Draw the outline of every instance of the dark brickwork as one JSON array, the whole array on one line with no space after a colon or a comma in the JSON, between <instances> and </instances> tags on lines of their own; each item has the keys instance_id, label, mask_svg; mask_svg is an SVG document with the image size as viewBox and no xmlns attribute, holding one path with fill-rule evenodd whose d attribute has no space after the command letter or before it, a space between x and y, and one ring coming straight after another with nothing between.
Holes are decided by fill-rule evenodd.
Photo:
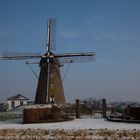
<instances>
[{"instance_id":1,"label":"dark brickwork","mask_svg":"<svg viewBox=\"0 0 140 140\"><path fill-rule=\"evenodd\" d=\"M58 59L54 58L51 60L50 58L49 69L49 81L48 96L47 93L47 81L48 73L47 69L48 69L47 63L47 59L46 58L42 58L40 62L40 68L41 68L39 77L37 89L36 91L35 104L42 104L49 103L64 104L65 102L64 92L59 69L60 65Z\"/></svg>"},{"instance_id":2,"label":"dark brickwork","mask_svg":"<svg viewBox=\"0 0 140 140\"><path fill-rule=\"evenodd\" d=\"M60 119L61 117L60 108L56 107L47 108L47 107L45 108L32 108L24 109L23 123L36 123L51 122L56 121Z\"/></svg>"}]
</instances>

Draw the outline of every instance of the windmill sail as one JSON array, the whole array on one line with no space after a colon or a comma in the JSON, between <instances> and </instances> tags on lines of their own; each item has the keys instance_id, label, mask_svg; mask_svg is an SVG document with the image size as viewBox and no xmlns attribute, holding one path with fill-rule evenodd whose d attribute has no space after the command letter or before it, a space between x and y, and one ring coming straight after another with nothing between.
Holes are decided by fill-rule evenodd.
<instances>
[{"instance_id":1,"label":"windmill sail","mask_svg":"<svg viewBox=\"0 0 140 140\"><path fill-rule=\"evenodd\" d=\"M56 42L56 33L55 35L56 31L56 19L54 18L50 18L48 21L48 31L47 38L48 36L47 41L47 52L49 52L56 49L55 40Z\"/></svg>"},{"instance_id":2,"label":"windmill sail","mask_svg":"<svg viewBox=\"0 0 140 140\"><path fill-rule=\"evenodd\" d=\"M13 52L7 52L3 53L3 54L1 58L3 60L16 60L29 59L37 59L42 57L43 56L39 53L27 53Z\"/></svg>"},{"instance_id":3,"label":"windmill sail","mask_svg":"<svg viewBox=\"0 0 140 140\"><path fill-rule=\"evenodd\" d=\"M86 62L93 61L95 58L96 53L94 52L88 52L84 53L69 53L61 54L57 54L54 56L58 58L60 63L75 63Z\"/></svg>"}]
</instances>

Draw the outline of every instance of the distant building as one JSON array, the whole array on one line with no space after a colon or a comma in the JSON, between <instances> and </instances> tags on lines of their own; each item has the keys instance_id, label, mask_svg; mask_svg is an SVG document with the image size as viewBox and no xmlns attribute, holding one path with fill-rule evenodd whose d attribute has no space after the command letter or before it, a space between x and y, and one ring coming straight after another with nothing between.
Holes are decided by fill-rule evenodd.
<instances>
[{"instance_id":1,"label":"distant building","mask_svg":"<svg viewBox=\"0 0 140 140\"><path fill-rule=\"evenodd\" d=\"M28 100L30 100L28 98L20 94L18 94L16 95L11 97L7 99L7 110L10 110L16 107L26 105L28 104Z\"/></svg>"},{"instance_id":2,"label":"distant building","mask_svg":"<svg viewBox=\"0 0 140 140\"><path fill-rule=\"evenodd\" d=\"M0 112L3 112L4 110L4 106L5 104L4 103L0 103Z\"/></svg>"}]
</instances>

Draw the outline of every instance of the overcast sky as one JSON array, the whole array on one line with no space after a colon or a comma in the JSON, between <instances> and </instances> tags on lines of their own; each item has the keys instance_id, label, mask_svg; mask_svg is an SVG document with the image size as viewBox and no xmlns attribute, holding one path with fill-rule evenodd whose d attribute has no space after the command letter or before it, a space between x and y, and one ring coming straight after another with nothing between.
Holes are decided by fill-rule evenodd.
<instances>
[{"instance_id":1,"label":"overcast sky","mask_svg":"<svg viewBox=\"0 0 140 140\"><path fill-rule=\"evenodd\" d=\"M47 29L47 19L54 16L57 20L56 41L56 52L85 52L89 51L96 52L96 57L95 62L70 64L71 65L63 83L64 87L65 95L67 102L72 102L77 98L83 99L90 98L106 98L110 101L127 101L125 100L134 101L140 101L140 0L0 0L0 54L6 51L19 52L39 52L43 54L45 52L45 48ZM37 79L25 63L25 61L4 61L0 60L0 102L4 102L9 97L19 93L34 101L37 83ZM66 65L60 69L63 77L68 65ZM38 75L39 69L38 65L32 65Z\"/></svg>"}]
</instances>

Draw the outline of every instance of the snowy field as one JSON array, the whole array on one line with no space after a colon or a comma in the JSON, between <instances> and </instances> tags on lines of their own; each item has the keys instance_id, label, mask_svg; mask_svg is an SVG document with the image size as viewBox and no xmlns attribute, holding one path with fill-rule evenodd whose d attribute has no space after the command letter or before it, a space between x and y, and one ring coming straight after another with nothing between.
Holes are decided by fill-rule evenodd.
<instances>
[{"instance_id":1,"label":"snowy field","mask_svg":"<svg viewBox=\"0 0 140 140\"><path fill-rule=\"evenodd\" d=\"M6 121L0 122L0 129L8 128L23 129L31 128L32 129L64 129L136 129L140 130L140 124L130 123L125 123L119 122L121 123L115 122L111 122L106 120L102 118L98 119L90 118L82 118L78 119L75 119L71 121L61 122L53 123L49 123L33 124L22 124L22 120L21 119L13 120Z\"/></svg>"},{"instance_id":2,"label":"snowy field","mask_svg":"<svg viewBox=\"0 0 140 140\"><path fill-rule=\"evenodd\" d=\"M87 118L75 119L71 121L54 123L50 123L32 124L22 124L22 120L20 119L11 120L7 121L0 122L0 140L28 140L140 140L140 124L128 123L124 123L110 122L104 119L100 118L97 119L93 118L89 118L85 117Z\"/></svg>"}]
</instances>

